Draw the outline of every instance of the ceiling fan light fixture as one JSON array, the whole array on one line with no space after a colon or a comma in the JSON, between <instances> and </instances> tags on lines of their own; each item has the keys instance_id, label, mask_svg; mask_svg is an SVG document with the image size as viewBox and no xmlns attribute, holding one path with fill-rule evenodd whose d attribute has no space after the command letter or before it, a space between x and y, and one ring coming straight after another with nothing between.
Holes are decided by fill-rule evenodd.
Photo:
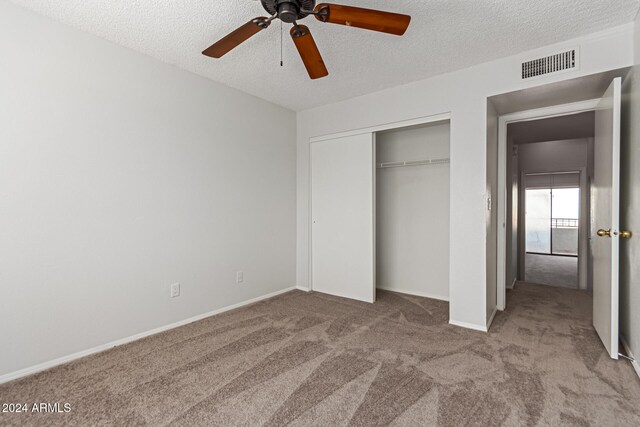
<instances>
[{"instance_id":1,"label":"ceiling fan light fixture","mask_svg":"<svg viewBox=\"0 0 640 427\"><path fill-rule=\"evenodd\" d=\"M279 0L278 7L278 18L286 23L291 23L295 22L298 18L299 10L299 5L297 2L289 0Z\"/></svg>"},{"instance_id":2,"label":"ceiling fan light fixture","mask_svg":"<svg viewBox=\"0 0 640 427\"><path fill-rule=\"evenodd\" d=\"M316 2L315 0L260 0L263 7L271 16L276 17L287 23L292 23L298 20L300 20L308 16L314 10Z\"/></svg>"}]
</instances>

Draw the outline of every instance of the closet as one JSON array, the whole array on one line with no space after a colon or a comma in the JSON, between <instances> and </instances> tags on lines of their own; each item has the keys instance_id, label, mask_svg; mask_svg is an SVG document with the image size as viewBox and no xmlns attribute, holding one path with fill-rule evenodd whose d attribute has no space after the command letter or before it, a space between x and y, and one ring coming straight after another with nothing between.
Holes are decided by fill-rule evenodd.
<instances>
[{"instance_id":1,"label":"closet","mask_svg":"<svg viewBox=\"0 0 640 427\"><path fill-rule=\"evenodd\" d=\"M311 286L314 291L370 302L375 302L376 288L446 300L449 296L449 154L450 127L448 119L424 124L322 138L311 141L310 159L311 167L310 185L311 199Z\"/></svg>"},{"instance_id":2,"label":"closet","mask_svg":"<svg viewBox=\"0 0 640 427\"><path fill-rule=\"evenodd\" d=\"M440 299L449 299L449 122L439 122L432 124L377 133L376 155L377 161L376 188L376 288Z\"/></svg>"}]
</instances>

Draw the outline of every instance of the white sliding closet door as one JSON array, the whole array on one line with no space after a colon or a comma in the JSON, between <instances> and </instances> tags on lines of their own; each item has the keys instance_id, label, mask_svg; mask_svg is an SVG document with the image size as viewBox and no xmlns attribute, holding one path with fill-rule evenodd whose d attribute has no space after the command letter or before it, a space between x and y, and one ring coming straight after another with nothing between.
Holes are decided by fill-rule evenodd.
<instances>
[{"instance_id":1,"label":"white sliding closet door","mask_svg":"<svg viewBox=\"0 0 640 427\"><path fill-rule=\"evenodd\" d=\"M311 143L312 255L312 289L315 291L368 302L375 302L375 154L374 133L362 134Z\"/></svg>"}]
</instances>

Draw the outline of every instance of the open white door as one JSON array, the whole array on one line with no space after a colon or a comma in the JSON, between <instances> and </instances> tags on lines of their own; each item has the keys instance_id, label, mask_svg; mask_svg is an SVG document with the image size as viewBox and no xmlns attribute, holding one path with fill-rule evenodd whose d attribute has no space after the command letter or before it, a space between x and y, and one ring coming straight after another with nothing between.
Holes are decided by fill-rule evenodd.
<instances>
[{"instance_id":1,"label":"open white door","mask_svg":"<svg viewBox=\"0 0 640 427\"><path fill-rule=\"evenodd\" d=\"M621 79L616 77L601 100L596 111L595 124L594 159L595 166L592 187L592 206L591 247L593 259L593 324L612 359L618 359L619 345L619 212L620 172L620 121L621 99Z\"/></svg>"},{"instance_id":2,"label":"open white door","mask_svg":"<svg viewBox=\"0 0 640 427\"><path fill-rule=\"evenodd\" d=\"M311 143L312 239L311 249L312 289L319 292L370 302L375 302L375 171L374 134L369 133Z\"/></svg>"}]
</instances>

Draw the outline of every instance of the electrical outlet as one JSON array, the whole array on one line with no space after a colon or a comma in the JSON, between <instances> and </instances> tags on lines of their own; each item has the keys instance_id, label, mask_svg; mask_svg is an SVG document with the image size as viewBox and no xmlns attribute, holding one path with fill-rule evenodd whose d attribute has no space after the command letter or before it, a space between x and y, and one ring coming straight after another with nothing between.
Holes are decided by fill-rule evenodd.
<instances>
[{"instance_id":1,"label":"electrical outlet","mask_svg":"<svg viewBox=\"0 0 640 427\"><path fill-rule=\"evenodd\" d=\"M236 276L236 283L241 283L245 280L244 279L243 271L237 271Z\"/></svg>"},{"instance_id":2,"label":"electrical outlet","mask_svg":"<svg viewBox=\"0 0 640 427\"><path fill-rule=\"evenodd\" d=\"M172 298L179 297L180 295L180 283L175 283L171 285L170 292L170 297Z\"/></svg>"}]
</instances>

